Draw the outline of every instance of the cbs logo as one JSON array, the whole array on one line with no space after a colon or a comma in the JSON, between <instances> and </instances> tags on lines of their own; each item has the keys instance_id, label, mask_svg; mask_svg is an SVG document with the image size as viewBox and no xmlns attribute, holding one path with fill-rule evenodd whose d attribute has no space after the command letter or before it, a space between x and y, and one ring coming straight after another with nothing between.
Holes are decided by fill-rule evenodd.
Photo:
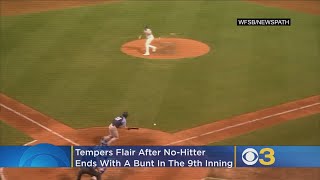
<instances>
[{"instance_id":1,"label":"cbs logo","mask_svg":"<svg viewBox=\"0 0 320 180\"><path fill-rule=\"evenodd\" d=\"M246 148L242 153L242 161L247 165L251 166L255 164L259 161L259 163L266 166L274 164L276 159L275 158L275 153L273 149L271 148L262 148L259 152L259 154L255 149L251 148ZM262 155L262 156L260 159L260 155Z\"/></svg>"},{"instance_id":2,"label":"cbs logo","mask_svg":"<svg viewBox=\"0 0 320 180\"><path fill-rule=\"evenodd\" d=\"M70 159L62 149L56 146L49 144L39 144L37 145L28 147L28 149L24 152L20 158L19 165L19 167L69 167L70 163Z\"/></svg>"}]
</instances>

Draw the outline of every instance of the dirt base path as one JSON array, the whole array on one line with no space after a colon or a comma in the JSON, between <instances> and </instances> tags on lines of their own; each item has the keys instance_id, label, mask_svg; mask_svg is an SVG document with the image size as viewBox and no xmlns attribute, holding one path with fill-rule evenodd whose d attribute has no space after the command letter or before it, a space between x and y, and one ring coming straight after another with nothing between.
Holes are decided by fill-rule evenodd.
<instances>
[{"instance_id":1,"label":"dirt base path","mask_svg":"<svg viewBox=\"0 0 320 180\"><path fill-rule=\"evenodd\" d=\"M179 140L168 144L169 145L182 145L187 143L203 145L219 141L237 136L263 128L265 128L277 124L290 120L318 113L320 113L320 96L314 96L304 99L295 101L272 107L258 111L250 113L245 114L228 119L205 125L181 131L174 134Z\"/></svg>"},{"instance_id":2,"label":"dirt base path","mask_svg":"<svg viewBox=\"0 0 320 180\"><path fill-rule=\"evenodd\" d=\"M116 2L116 0L0 0L0 9L1 7L0 15L3 16L8 16L24 14L31 13L43 12L45 11L61 9L72 8L76 7L92 5L100 3L112 2Z\"/></svg>"},{"instance_id":3,"label":"dirt base path","mask_svg":"<svg viewBox=\"0 0 320 180\"><path fill-rule=\"evenodd\" d=\"M209 143L233 137L259 129L293 119L317 113L320 113L320 96L315 96L288 103L224 120L205 125L171 134L160 131L147 129L133 130L124 130L120 131L120 138L116 145L205 145ZM93 145L97 144L100 138L106 134L107 129L104 127L97 127L75 130L17 101L0 93L0 107L1 105L0 119L26 133L37 140L39 140L35 143L42 143L46 142L57 145ZM205 178L210 168L199 168L190 170L189 168L110 168L104 175L104 179L131 179L165 179L169 180L180 179L198 179ZM4 174L9 180L13 179L17 180L28 179L38 180L47 179L62 179L66 180L75 178L77 172L77 168L69 169L16 169L4 169Z\"/></svg>"},{"instance_id":4,"label":"dirt base path","mask_svg":"<svg viewBox=\"0 0 320 180\"><path fill-rule=\"evenodd\" d=\"M246 0L249 2L260 4L266 6L274 7L278 7L284 9L294 10L295 11L307 13L309 14L320 15L320 1L314 0L277 0L279 1L271 0Z\"/></svg>"},{"instance_id":5,"label":"dirt base path","mask_svg":"<svg viewBox=\"0 0 320 180\"><path fill-rule=\"evenodd\" d=\"M40 113L33 109L21 103L2 94L1 93L0 98L1 107L0 118L8 124L20 130L34 139L45 142L49 142L53 144L57 144L61 145L61 143L67 144L78 145L75 141L79 140L75 138L76 130Z\"/></svg>"}]
</instances>

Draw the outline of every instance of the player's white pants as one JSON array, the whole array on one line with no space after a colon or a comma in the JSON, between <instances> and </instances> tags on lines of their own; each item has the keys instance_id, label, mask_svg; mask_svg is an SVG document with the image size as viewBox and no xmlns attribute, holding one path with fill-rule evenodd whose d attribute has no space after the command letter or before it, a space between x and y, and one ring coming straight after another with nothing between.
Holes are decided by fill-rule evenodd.
<instances>
[{"instance_id":1,"label":"player's white pants","mask_svg":"<svg viewBox=\"0 0 320 180\"><path fill-rule=\"evenodd\" d=\"M151 38L147 38L145 45L145 50L146 48L145 53L146 54L150 54L149 50L151 47L154 51L156 48L156 47L151 45L151 43L154 39L154 37L149 37Z\"/></svg>"},{"instance_id":2,"label":"player's white pants","mask_svg":"<svg viewBox=\"0 0 320 180\"><path fill-rule=\"evenodd\" d=\"M105 142L106 141L108 146L112 144L112 143L118 139L119 139L119 134L117 128L111 124L110 124L108 128L109 130L109 135L105 138Z\"/></svg>"}]
</instances>

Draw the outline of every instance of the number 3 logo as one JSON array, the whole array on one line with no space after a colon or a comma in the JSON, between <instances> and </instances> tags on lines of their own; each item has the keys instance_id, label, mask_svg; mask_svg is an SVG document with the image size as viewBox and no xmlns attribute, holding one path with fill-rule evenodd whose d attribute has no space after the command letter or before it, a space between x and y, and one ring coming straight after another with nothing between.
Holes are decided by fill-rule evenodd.
<instances>
[{"instance_id":1,"label":"number 3 logo","mask_svg":"<svg viewBox=\"0 0 320 180\"><path fill-rule=\"evenodd\" d=\"M263 165L271 165L275 163L275 158L274 154L275 154L274 150L270 148L264 148L262 149L261 149L259 153L263 155L264 155L265 160L266 159L269 159L269 161L265 161L264 159L259 159L259 162Z\"/></svg>"}]
</instances>

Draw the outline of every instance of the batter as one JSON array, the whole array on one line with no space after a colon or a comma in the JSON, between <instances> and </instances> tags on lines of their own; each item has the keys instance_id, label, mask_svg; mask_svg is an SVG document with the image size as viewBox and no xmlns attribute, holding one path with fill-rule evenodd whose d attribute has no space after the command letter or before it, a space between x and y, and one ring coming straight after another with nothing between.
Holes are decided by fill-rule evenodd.
<instances>
[{"instance_id":1,"label":"batter","mask_svg":"<svg viewBox=\"0 0 320 180\"><path fill-rule=\"evenodd\" d=\"M112 123L110 124L108 128L109 130L109 135L103 138L101 141L102 144L107 144L105 145L109 146L115 141L119 138L118 128L126 128L126 119L128 116L128 112L123 112L122 115L117 117L113 119Z\"/></svg>"}]
</instances>

